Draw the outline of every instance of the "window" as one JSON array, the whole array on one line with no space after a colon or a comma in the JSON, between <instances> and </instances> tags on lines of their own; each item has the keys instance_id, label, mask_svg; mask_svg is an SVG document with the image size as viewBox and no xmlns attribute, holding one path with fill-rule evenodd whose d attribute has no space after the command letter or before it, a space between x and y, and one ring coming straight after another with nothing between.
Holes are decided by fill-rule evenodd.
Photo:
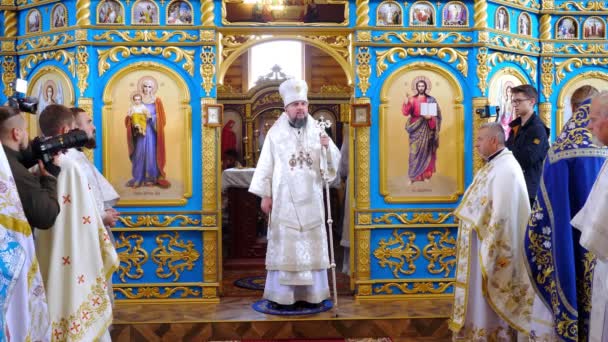
<instances>
[{"instance_id":1,"label":"window","mask_svg":"<svg viewBox=\"0 0 608 342\"><path fill-rule=\"evenodd\" d=\"M273 68L276 64L281 68L281 72L285 74L287 78L295 77L304 79L303 54L303 43L295 41L274 41L257 45L251 48L249 52L249 89L255 86L257 81L262 77L264 77L273 72ZM273 74L273 78L279 76Z\"/></svg>"}]
</instances>

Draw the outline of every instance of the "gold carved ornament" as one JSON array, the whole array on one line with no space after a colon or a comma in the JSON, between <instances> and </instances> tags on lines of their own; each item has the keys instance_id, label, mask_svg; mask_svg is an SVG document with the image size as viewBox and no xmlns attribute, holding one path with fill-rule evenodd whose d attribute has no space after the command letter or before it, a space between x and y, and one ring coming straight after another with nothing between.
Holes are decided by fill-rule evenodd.
<instances>
[{"instance_id":1,"label":"gold carved ornament","mask_svg":"<svg viewBox=\"0 0 608 342\"><path fill-rule=\"evenodd\" d=\"M574 9L580 11L608 11L608 7L605 1L589 1L585 2L573 1L567 1L560 4L557 8L559 10L570 10Z\"/></svg>"},{"instance_id":2,"label":"gold carved ornament","mask_svg":"<svg viewBox=\"0 0 608 342\"><path fill-rule=\"evenodd\" d=\"M605 48L605 45L599 44L587 44L587 46L583 46L574 44L566 44L555 50L555 52L562 53L569 53L570 48L574 50L580 54L608 54L608 49Z\"/></svg>"},{"instance_id":3,"label":"gold carved ornament","mask_svg":"<svg viewBox=\"0 0 608 342\"><path fill-rule=\"evenodd\" d=\"M517 38L512 38L505 36L494 36L490 41L491 44L501 45L507 48L515 49L524 51L529 49L533 52L539 52L542 50L532 42Z\"/></svg>"},{"instance_id":4,"label":"gold carved ornament","mask_svg":"<svg viewBox=\"0 0 608 342\"><path fill-rule=\"evenodd\" d=\"M201 17L202 25L207 26L213 26L214 24L214 1L203 1L201 7Z\"/></svg>"},{"instance_id":5,"label":"gold carved ornament","mask_svg":"<svg viewBox=\"0 0 608 342\"><path fill-rule=\"evenodd\" d=\"M369 208L370 204L370 131L369 127L356 128L356 178L356 208L364 209L365 208Z\"/></svg>"},{"instance_id":6,"label":"gold carved ornament","mask_svg":"<svg viewBox=\"0 0 608 342\"><path fill-rule=\"evenodd\" d=\"M552 57L544 57L542 59L541 70L542 68L541 75L541 82L543 87L542 92L544 96L546 101L548 102L553 90L552 88L554 80L553 72L554 64Z\"/></svg>"},{"instance_id":7,"label":"gold carved ornament","mask_svg":"<svg viewBox=\"0 0 608 342\"><path fill-rule=\"evenodd\" d=\"M445 223L446 220L452 216L452 213L438 213L437 219L432 212L421 212L419 213L413 213L411 220L408 213L399 214L395 213L388 213L374 219L373 220L374 223L382 223L391 224L392 222L391 218L395 218L399 223L406 224L438 224Z\"/></svg>"},{"instance_id":8,"label":"gold carved ornament","mask_svg":"<svg viewBox=\"0 0 608 342\"><path fill-rule=\"evenodd\" d=\"M371 230L356 230L355 233L358 249L356 254L358 258L357 269L357 275L359 279L369 279L370 275L370 246Z\"/></svg>"},{"instance_id":9,"label":"gold carved ornament","mask_svg":"<svg viewBox=\"0 0 608 342\"><path fill-rule=\"evenodd\" d=\"M493 67L502 62L508 61L513 62L521 66L525 70L529 73L531 79L536 80L537 65L537 61L527 56L511 54L510 53L494 52L489 55L489 61L491 66Z\"/></svg>"},{"instance_id":10,"label":"gold carved ornament","mask_svg":"<svg viewBox=\"0 0 608 342\"><path fill-rule=\"evenodd\" d=\"M102 34L98 34L93 37L96 41L102 40L113 41L113 36L117 36L121 38L126 42L167 42L172 38L178 36L178 42L183 42L188 40L193 41L198 40L198 37L183 31L173 31L175 32L162 31L160 38L156 31L140 30L134 31L133 37L131 37L131 32L124 32L116 30L108 30Z\"/></svg>"},{"instance_id":11,"label":"gold carved ornament","mask_svg":"<svg viewBox=\"0 0 608 342\"><path fill-rule=\"evenodd\" d=\"M88 66L89 54L85 46L78 46L76 55L77 63L77 68L76 72L78 80L78 86L80 93L82 97L88 86L87 80L89 75L89 64Z\"/></svg>"},{"instance_id":12,"label":"gold carved ornament","mask_svg":"<svg viewBox=\"0 0 608 342\"><path fill-rule=\"evenodd\" d=\"M206 282L217 282L217 263L216 261L218 257L217 252L217 237L218 231L205 231L203 234L203 264L204 268L203 275L204 276L203 281Z\"/></svg>"},{"instance_id":13,"label":"gold carved ornament","mask_svg":"<svg viewBox=\"0 0 608 342\"><path fill-rule=\"evenodd\" d=\"M527 9L540 9L541 5L535 0L500 0L503 2L517 5L523 7Z\"/></svg>"},{"instance_id":14,"label":"gold carved ornament","mask_svg":"<svg viewBox=\"0 0 608 342\"><path fill-rule=\"evenodd\" d=\"M416 267L413 262L420 257L420 250L415 243L416 233L405 231L400 233L395 229L393 232L393 237L387 241L380 239L379 246L373 251L373 255L378 259L379 266L383 268L388 267L396 278L399 278L401 274L410 275L416 271Z\"/></svg>"},{"instance_id":15,"label":"gold carved ornament","mask_svg":"<svg viewBox=\"0 0 608 342\"><path fill-rule=\"evenodd\" d=\"M203 128L202 147L202 158L203 162L202 169L203 175L202 179L203 185L203 194L202 192L203 206L204 210L212 211L217 210L217 143L218 145L217 129L213 128Z\"/></svg>"},{"instance_id":16,"label":"gold carved ornament","mask_svg":"<svg viewBox=\"0 0 608 342\"><path fill-rule=\"evenodd\" d=\"M91 1L89 0L77 0L76 3L76 9L77 7L76 16L77 20L76 24L79 26L82 26L91 25L90 16L91 8L90 10Z\"/></svg>"},{"instance_id":17,"label":"gold carved ornament","mask_svg":"<svg viewBox=\"0 0 608 342\"><path fill-rule=\"evenodd\" d=\"M425 259L430 260L427 269L431 274L438 274L444 272L445 277L449 276L452 269L456 264L456 239L450 235L450 230L446 229L443 231L435 230L428 233L427 236L429 243L423 249L423 255Z\"/></svg>"},{"instance_id":18,"label":"gold carved ornament","mask_svg":"<svg viewBox=\"0 0 608 342\"><path fill-rule=\"evenodd\" d=\"M369 42L372 40L372 36L371 31L357 31L357 35L356 37L357 41L362 42Z\"/></svg>"},{"instance_id":19,"label":"gold carved ornament","mask_svg":"<svg viewBox=\"0 0 608 342\"><path fill-rule=\"evenodd\" d=\"M200 30L199 34L201 43L202 42L214 42L216 39L216 34L214 30Z\"/></svg>"},{"instance_id":20,"label":"gold carved ornament","mask_svg":"<svg viewBox=\"0 0 608 342\"><path fill-rule=\"evenodd\" d=\"M213 47L202 47L201 52L201 65L200 70L203 81L202 84L202 88L205 90L206 96L210 96L211 91L214 86L213 79L215 75L215 69L216 71L215 62L215 52L213 51Z\"/></svg>"},{"instance_id":21,"label":"gold carved ornament","mask_svg":"<svg viewBox=\"0 0 608 342\"><path fill-rule=\"evenodd\" d=\"M27 55L20 64L21 64L20 74L24 77L26 77L28 73L28 70L30 70L37 64L43 61L51 60L55 60L63 64L68 66L68 69L73 76L75 76L75 54L64 50L56 50L42 53L32 54Z\"/></svg>"},{"instance_id":22,"label":"gold carved ornament","mask_svg":"<svg viewBox=\"0 0 608 342\"><path fill-rule=\"evenodd\" d=\"M196 290L187 287L181 286L176 287L163 287L164 293L161 293L160 287L150 287L128 288L114 288L114 291L121 293L128 299L140 299L144 298L165 299L169 298L178 291L182 291L182 293L178 296L182 298L186 298L189 296L194 296L198 297L200 295L200 291Z\"/></svg>"},{"instance_id":23,"label":"gold carved ornament","mask_svg":"<svg viewBox=\"0 0 608 342\"><path fill-rule=\"evenodd\" d=\"M195 249L192 241L183 242L179 240L179 232L173 232L173 237L169 234L159 234L155 239L158 246L151 253L153 262L157 264L156 275L161 278L165 279L174 276L173 281L178 281L182 273L185 269L192 270L195 262L199 259L200 255Z\"/></svg>"},{"instance_id":24,"label":"gold carved ornament","mask_svg":"<svg viewBox=\"0 0 608 342\"><path fill-rule=\"evenodd\" d=\"M545 14L540 17L539 26L539 36L541 40L549 40L551 37L551 15L547 14Z\"/></svg>"},{"instance_id":25,"label":"gold carved ornament","mask_svg":"<svg viewBox=\"0 0 608 342\"><path fill-rule=\"evenodd\" d=\"M371 38L374 41L383 41L387 43L392 42L391 37L394 37L403 43L442 43L451 38L455 39L449 43L472 42L472 38L457 32L443 33L438 33L436 38L433 38L433 32L413 32L409 38L409 32L402 33L394 32L387 32L379 36Z\"/></svg>"},{"instance_id":26,"label":"gold carved ornament","mask_svg":"<svg viewBox=\"0 0 608 342\"><path fill-rule=\"evenodd\" d=\"M575 68L579 68L583 66L604 66L608 65L608 57L603 58L571 58L563 62L557 63L556 76L556 84L560 84L565 77L567 72L568 73L572 72Z\"/></svg>"},{"instance_id":27,"label":"gold carved ornament","mask_svg":"<svg viewBox=\"0 0 608 342\"><path fill-rule=\"evenodd\" d=\"M13 56L4 56L2 63L2 80L4 87L3 93L7 96L13 96L13 88L9 84L15 81L16 77L15 68L16 70L16 64L15 60Z\"/></svg>"},{"instance_id":28,"label":"gold carved ornament","mask_svg":"<svg viewBox=\"0 0 608 342\"><path fill-rule=\"evenodd\" d=\"M192 76L194 75L194 51L185 50L178 47L171 46L167 47L132 47L119 46L106 50L98 50L99 60L98 64L99 76L102 76L110 67L108 59L114 62L119 62L118 53L122 58L126 58L132 55L149 55L156 56L160 55L168 60L173 55L173 62L176 63L181 62L183 59L185 62L182 66L185 71Z\"/></svg>"},{"instance_id":29,"label":"gold carved ornament","mask_svg":"<svg viewBox=\"0 0 608 342\"><path fill-rule=\"evenodd\" d=\"M474 27L477 29L483 29L487 28L488 14L487 16L488 10L488 5L486 0L474 0Z\"/></svg>"},{"instance_id":30,"label":"gold carved ornament","mask_svg":"<svg viewBox=\"0 0 608 342\"><path fill-rule=\"evenodd\" d=\"M553 10L555 8L554 5L554 0L542 0L542 9L545 10Z\"/></svg>"},{"instance_id":31,"label":"gold carved ornament","mask_svg":"<svg viewBox=\"0 0 608 342\"><path fill-rule=\"evenodd\" d=\"M17 13L18 12L14 11L5 10L4 13L4 36L7 38L12 37L16 37L17 33Z\"/></svg>"},{"instance_id":32,"label":"gold carved ornament","mask_svg":"<svg viewBox=\"0 0 608 342\"><path fill-rule=\"evenodd\" d=\"M387 70L388 66L385 61L392 63L396 63L395 55L401 59L411 56L436 56L442 60L447 58L446 62L450 64L458 61L456 68L459 71L465 76L467 76L468 68L467 55L468 57L468 51L461 51L451 48L411 48L396 47L383 51L376 51L376 67L377 77L381 76L383 72Z\"/></svg>"},{"instance_id":33,"label":"gold carved ornament","mask_svg":"<svg viewBox=\"0 0 608 342\"><path fill-rule=\"evenodd\" d=\"M365 96L367 91L370 86L369 79L371 75L371 68L370 63L371 59L371 55L368 47L360 47L358 52L356 56L357 62L356 73L359 79L358 85L363 96Z\"/></svg>"},{"instance_id":34,"label":"gold carved ornament","mask_svg":"<svg viewBox=\"0 0 608 342\"><path fill-rule=\"evenodd\" d=\"M486 96L488 86L487 79L490 69L488 65L488 49L484 47L480 48L476 58L477 58L477 70L478 86L483 96Z\"/></svg>"},{"instance_id":35,"label":"gold carved ornament","mask_svg":"<svg viewBox=\"0 0 608 342\"><path fill-rule=\"evenodd\" d=\"M141 227L168 227L176 221L182 221L178 224L183 227L190 225L196 225L200 224L200 220L191 218L185 215L176 215L172 216L166 215L163 218L163 220L159 220L159 216L155 215L145 215L137 216L136 222L132 220L132 216L123 215L118 218L125 226L130 228Z\"/></svg>"},{"instance_id":36,"label":"gold carved ornament","mask_svg":"<svg viewBox=\"0 0 608 342\"><path fill-rule=\"evenodd\" d=\"M356 0L356 26L362 27L370 25L369 24L369 0Z\"/></svg>"},{"instance_id":37,"label":"gold carved ornament","mask_svg":"<svg viewBox=\"0 0 608 342\"><path fill-rule=\"evenodd\" d=\"M64 33L51 36L46 36L39 38L35 38L23 40L22 43L17 46L17 51L27 50L29 44L29 49L35 49L51 47L56 46L62 39L64 44L75 40L74 36L67 33Z\"/></svg>"},{"instance_id":38,"label":"gold carved ornament","mask_svg":"<svg viewBox=\"0 0 608 342\"><path fill-rule=\"evenodd\" d=\"M127 236L122 232L116 242L116 247L120 262L118 274L122 282L126 282L125 277L132 279L140 279L143 277L144 273L142 265L146 263L149 258L146 249L142 247L144 240L143 236L139 234L131 234Z\"/></svg>"},{"instance_id":39,"label":"gold carved ornament","mask_svg":"<svg viewBox=\"0 0 608 342\"><path fill-rule=\"evenodd\" d=\"M388 283L383 285L379 287L374 288L374 293L379 294L393 294L392 287L396 288L404 294L443 294L447 291L449 287L453 286L455 282L440 282L436 283L430 282L413 282L411 283ZM412 285L410 289L410 284Z\"/></svg>"}]
</instances>

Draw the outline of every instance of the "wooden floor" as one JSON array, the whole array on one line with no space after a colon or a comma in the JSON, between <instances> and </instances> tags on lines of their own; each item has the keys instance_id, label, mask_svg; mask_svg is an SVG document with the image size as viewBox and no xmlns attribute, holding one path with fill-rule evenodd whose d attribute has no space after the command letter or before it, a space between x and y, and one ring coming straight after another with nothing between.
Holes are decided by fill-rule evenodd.
<instances>
[{"instance_id":1,"label":"wooden floor","mask_svg":"<svg viewBox=\"0 0 608 342\"><path fill-rule=\"evenodd\" d=\"M238 297L222 298L220 304L126 304L118 303L114 311L114 322L112 332L113 341L210 341L250 339L279 339L298 338L302 339L391 337L395 341L448 341L452 338L447 326L447 321L451 311L451 299L426 299L384 302L380 301L356 303L351 296L339 297L340 307L337 318L333 310L315 315L290 317L261 314L251 308L251 304L260 297Z\"/></svg>"}]
</instances>

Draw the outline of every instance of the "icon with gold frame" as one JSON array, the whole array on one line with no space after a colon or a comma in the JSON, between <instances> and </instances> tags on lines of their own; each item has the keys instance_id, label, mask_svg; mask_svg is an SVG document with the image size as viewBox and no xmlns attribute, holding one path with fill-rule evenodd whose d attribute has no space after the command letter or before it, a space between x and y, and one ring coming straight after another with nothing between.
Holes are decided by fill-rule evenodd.
<instances>
[{"instance_id":1,"label":"icon with gold frame","mask_svg":"<svg viewBox=\"0 0 608 342\"><path fill-rule=\"evenodd\" d=\"M371 105L368 103L361 104L351 104L352 111L351 120L351 127L367 127L371 125Z\"/></svg>"},{"instance_id":2,"label":"icon with gold frame","mask_svg":"<svg viewBox=\"0 0 608 342\"><path fill-rule=\"evenodd\" d=\"M206 104L204 107L204 123L206 127L221 127L223 122L223 104Z\"/></svg>"}]
</instances>

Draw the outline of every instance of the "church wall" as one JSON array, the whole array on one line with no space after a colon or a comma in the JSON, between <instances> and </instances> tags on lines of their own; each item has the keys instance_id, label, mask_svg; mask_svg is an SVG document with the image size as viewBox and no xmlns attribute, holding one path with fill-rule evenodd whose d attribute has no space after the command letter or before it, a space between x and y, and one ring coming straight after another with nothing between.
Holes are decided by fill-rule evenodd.
<instances>
[{"instance_id":1,"label":"church wall","mask_svg":"<svg viewBox=\"0 0 608 342\"><path fill-rule=\"evenodd\" d=\"M184 2L192 6L192 24L168 25L168 9L174 1L153 1L158 7L158 21L145 25L146 15L132 19L133 9L148 1L120 1L120 13L113 16L99 13L108 1L2 0L0 7L0 67L2 71L2 103L12 92L7 85L19 76L30 81L29 95L38 96L39 89L52 84L56 95L60 88L64 104L75 104L92 112L99 145L89 156L121 191L121 222L114 230L121 263L113 279L119 301L219 300L222 266L219 144L221 127L206 122L207 107L216 103L218 80L245 83L238 73L238 66L246 66L246 55L241 54L254 44L278 38L300 40L332 57L333 69L341 68L354 90L352 104L370 104L370 126L365 125L365 106L355 106L350 126L352 206L351 254L352 284L358 299L447 296L453 292L455 269L455 242L459 225L452 213L482 162L473 147L477 127L489 119L479 117L488 105L509 107L500 92L513 83L532 83L539 91L539 116L551 126L553 140L563 121L566 97L584 78L608 89L606 25L608 9L603 2L511 0L448 2L388 2L360 0L348 2L345 14L332 8L330 22L229 23L222 0ZM167 173L172 185L169 189L145 186L138 190L123 187L130 173L123 120L132 94L151 75L167 115ZM405 131L406 118L401 112L406 93L415 94L412 84L418 77L430 83L429 95L437 98L444 125L440 130L436 171L429 181L407 185L409 136ZM585 23L591 16L604 23L603 37L584 31ZM52 28L50 20L59 3L67 10L64 27ZM379 18L379 8L391 3L401 8L401 16ZM435 10L433 23L425 22L424 8ZM505 10L510 22L503 28L497 12ZM528 29L517 20L522 17L530 18L529 34L517 30ZM563 22L568 16L578 27L576 33ZM457 18L457 7L465 7L468 15ZM31 136L36 133L34 117L29 119ZM40 11L41 23L37 24L30 13ZM442 17L450 8L453 12L447 23ZM117 23L103 23L102 17Z\"/></svg>"}]
</instances>

